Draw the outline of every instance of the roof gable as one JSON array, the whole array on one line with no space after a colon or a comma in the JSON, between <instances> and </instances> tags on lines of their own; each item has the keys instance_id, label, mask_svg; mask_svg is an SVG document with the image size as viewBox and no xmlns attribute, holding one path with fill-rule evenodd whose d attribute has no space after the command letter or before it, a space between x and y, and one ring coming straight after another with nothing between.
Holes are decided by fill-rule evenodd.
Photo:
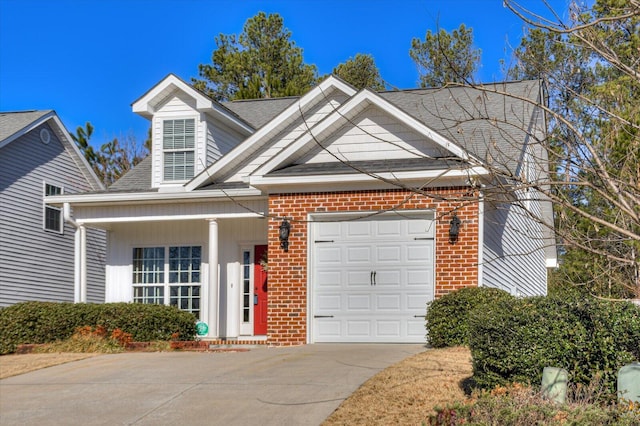
<instances>
[{"instance_id":1,"label":"roof gable","mask_svg":"<svg viewBox=\"0 0 640 426\"><path fill-rule=\"evenodd\" d=\"M350 97L356 92L354 88L335 77L330 76L306 94L293 102L283 111L230 152L214 163L185 186L188 191L216 182L217 178L224 176L242 164L246 162L247 158L258 154L265 145L271 142L273 137L293 123L304 120L304 114L321 103L325 103L336 91Z\"/></svg>"},{"instance_id":2,"label":"roof gable","mask_svg":"<svg viewBox=\"0 0 640 426\"><path fill-rule=\"evenodd\" d=\"M78 148L65 127L60 120L55 111L51 110L44 110L42 111L8 112L0 113L0 125L2 138L0 140L0 148L5 146L31 131L42 125L43 123L48 122L52 129L83 175L91 186L93 190L103 190L104 186L98 178L89 164Z\"/></svg>"},{"instance_id":3,"label":"roof gable","mask_svg":"<svg viewBox=\"0 0 640 426\"><path fill-rule=\"evenodd\" d=\"M465 160L469 158L469 154L463 149L371 91L365 89L355 95L317 125L310 128L294 142L280 152L253 173L254 176L264 176L281 168L302 163L370 161L394 159L420 159L449 158L454 157Z\"/></svg>"},{"instance_id":4,"label":"roof gable","mask_svg":"<svg viewBox=\"0 0 640 426\"><path fill-rule=\"evenodd\" d=\"M242 118L235 113L192 86L173 74L169 74L132 104L132 111L150 120L155 112L169 99L176 96L176 92L180 92L185 96L191 99L190 105L198 111L209 113L227 125L228 125L247 134L253 133L254 128Z\"/></svg>"}]
</instances>

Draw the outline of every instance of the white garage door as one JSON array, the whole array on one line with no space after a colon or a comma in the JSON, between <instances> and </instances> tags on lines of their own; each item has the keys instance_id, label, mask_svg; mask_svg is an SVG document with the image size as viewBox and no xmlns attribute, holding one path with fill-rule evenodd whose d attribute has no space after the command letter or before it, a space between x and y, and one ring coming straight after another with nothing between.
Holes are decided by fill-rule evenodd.
<instances>
[{"instance_id":1,"label":"white garage door","mask_svg":"<svg viewBox=\"0 0 640 426\"><path fill-rule=\"evenodd\" d=\"M393 214L372 219L312 223L311 243L313 252L311 257L312 325L312 341L319 342L425 342L425 319L426 303L434 298L434 222L431 218L409 219Z\"/></svg>"}]
</instances>

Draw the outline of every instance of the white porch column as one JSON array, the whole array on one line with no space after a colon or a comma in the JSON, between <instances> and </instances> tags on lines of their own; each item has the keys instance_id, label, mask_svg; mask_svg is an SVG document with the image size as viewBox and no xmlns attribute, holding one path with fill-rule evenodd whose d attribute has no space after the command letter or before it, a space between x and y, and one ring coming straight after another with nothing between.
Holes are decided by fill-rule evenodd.
<instances>
[{"instance_id":1,"label":"white porch column","mask_svg":"<svg viewBox=\"0 0 640 426\"><path fill-rule=\"evenodd\" d=\"M209 298L208 315L209 337L217 338L219 335L219 276L218 243L218 223L216 219L209 219L209 226L208 255L209 272L208 283Z\"/></svg>"},{"instance_id":2,"label":"white porch column","mask_svg":"<svg viewBox=\"0 0 640 426\"><path fill-rule=\"evenodd\" d=\"M87 295L87 285L86 262L86 229L84 225L79 225L76 229L74 236L74 303L85 303Z\"/></svg>"}]
</instances>

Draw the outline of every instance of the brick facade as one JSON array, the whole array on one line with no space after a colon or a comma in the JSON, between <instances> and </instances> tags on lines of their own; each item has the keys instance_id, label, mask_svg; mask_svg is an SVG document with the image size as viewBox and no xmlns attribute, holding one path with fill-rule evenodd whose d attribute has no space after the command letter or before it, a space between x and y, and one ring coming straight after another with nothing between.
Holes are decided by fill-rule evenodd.
<instances>
[{"instance_id":1,"label":"brick facade","mask_svg":"<svg viewBox=\"0 0 640 426\"><path fill-rule=\"evenodd\" d=\"M273 194L269 196L269 210L270 214L268 236L269 282L268 323L268 340L270 344L281 345L305 344L307 335L307 219L309 213L375 211L384 210L409 210L428 209L436 213L435 270L435 296L439 297L458 288L478 285L478 203L462 199L475 200L473 189L457 188L430 189L431 198L404 190L381 190L315 193ZM279 247L279 228L283 216L291 222L290 244L288 253ZM449 242L449 222L454 209L462 223L458 240L454 245Z\"/></svg>"}]
</instances>

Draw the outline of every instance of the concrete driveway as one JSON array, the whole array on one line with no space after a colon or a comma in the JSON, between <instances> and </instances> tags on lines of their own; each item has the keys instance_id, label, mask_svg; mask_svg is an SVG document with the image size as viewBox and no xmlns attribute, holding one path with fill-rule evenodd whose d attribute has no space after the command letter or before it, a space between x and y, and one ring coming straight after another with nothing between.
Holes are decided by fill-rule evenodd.
<instances>
[{"instance_id":1,"label":"concrete driveway","mask_svg":"<svg viewBox=\"0 0 640 426\"><path fill-rule=\"evenodd\" d=\"M196 352L130 353L99 356L0 380L0 425L274 425L318 425L367 379L388 366L426 349L423 345L373 344L315 344L305 346L278 348L258 347L245 352L200 353Z\"/></svg>"}]
</instances>

